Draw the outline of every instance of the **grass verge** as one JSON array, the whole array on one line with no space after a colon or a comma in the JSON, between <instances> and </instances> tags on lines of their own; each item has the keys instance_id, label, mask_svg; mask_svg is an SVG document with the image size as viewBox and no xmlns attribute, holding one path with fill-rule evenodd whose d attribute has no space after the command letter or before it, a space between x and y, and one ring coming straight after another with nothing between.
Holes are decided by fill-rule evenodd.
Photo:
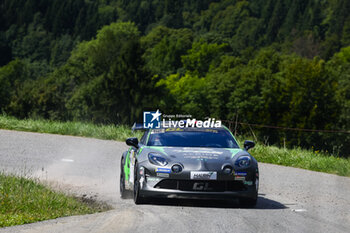
<instances>
[{"instance_id":1,"label":"grass verge","mask_svg":"<svg viewBox=\"0 0 350 233\"><path fill-rule=\"evenodd\" d=\"M268 163L287 166L300 168L315 171L323 172L342 176L346 176L350 177L350 159L342 158L329 155L308 150L298 148L290 149L286 149L280 148L273 146L266 146L257 144L255 148L251 150L252 155L260 162Z\"/></svg>"},{"instance_id":2,"label":"grass verge","mask_svg":"<svg viewBox=\"0 0 350 233\"><path fill-rule=\"evenodd\" d=\"M55 192L43 185L32 179L27 179L22 177L18 177L10 175L5 175L0 173L0 227L4 227L35 222L45 220L52 219L60 217L93 213L101 211L104 209L97 206L89 205L81 200L73 197L67 196L63 193Z\"/></svg>"},{"instance_id":3,"label":"grass verge","mask_svg":"<svg viewBox=\"0 0 350 233\"><path fill-rule=\"evenodd\" d=\"M48 120L36 120L30 119L20 120L13 117L8 116L0 115L0 129L5 129L22 131L57 134L77 136L90 137L101 139L112 140L124 141L129 137L141 137L141 132L137 131L133 132L132 131L129 126L101 125L96 125L91 123L73 122L60 122Z\"/></svg>"},{"instance_id":4,"label":"grass verge","mask_svg":"<svg viewBox=\"0 0 350 233\"><path fill-rule=\"evenodd\" d=\"M123 141L129 137L141 137L141 132L132 132L129 127L125 126L103 125L95 125L90 123L70 122L58 122L46 120L33 120L29 119L23 120L19 120L13 117L5 116L0 115L0 128L5 129L56 134L92 137L101 139L116 140ZM262 162L295 167L345 176L350 177L350 158L348 159L336 157L321 153L316 153L310 150L306 150L298 148L292 149L283 149L272 146L266 146L259 144L252 150L252 154L256 157L259 162Z\"/></svg>"}]
</instances>

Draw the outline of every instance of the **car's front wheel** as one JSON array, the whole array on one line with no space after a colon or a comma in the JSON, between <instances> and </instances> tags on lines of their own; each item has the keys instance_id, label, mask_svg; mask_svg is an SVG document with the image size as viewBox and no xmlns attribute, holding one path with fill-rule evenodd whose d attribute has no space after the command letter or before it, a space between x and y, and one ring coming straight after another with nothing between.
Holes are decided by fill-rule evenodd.
<instances>
[{"instance_id":1,"label":"car's front wheel","mask_svg":"<svg viewBox=\"0 0 350 233\"><path fill-rule=\"evenodd\" d=\"M259 183L258 179L256 179L255 184L256 185L255 188L255 193L254 197L250 197L249 198L247 197L241 198L240 197L239 202L241 206L251 208L256 206L258 198L258 189Z\"/></svg>"},{"instance_id":2,"label":"car's front wheel","mask_svg":"<svg viewBox=\"0 0 350 233\"><path fill-rule=\"evenodd\" d=\"M244 207L255 207L257 203L257 197L255 198L240 198L239 201L240 205Z\"/></svg>"},{"instance_id":3,"label":"car's front wheel","mask_svg":"<svg viewBox=\"0 0 350 233\"><path fill-rule=\"evenodd\" d=\"M125 189L125 181L124 166L124 162L123 164L124 159L121 160L120 176L120 196L123 200L124 199L127 197L127 193Z\"/></svg>"}]
</instances>

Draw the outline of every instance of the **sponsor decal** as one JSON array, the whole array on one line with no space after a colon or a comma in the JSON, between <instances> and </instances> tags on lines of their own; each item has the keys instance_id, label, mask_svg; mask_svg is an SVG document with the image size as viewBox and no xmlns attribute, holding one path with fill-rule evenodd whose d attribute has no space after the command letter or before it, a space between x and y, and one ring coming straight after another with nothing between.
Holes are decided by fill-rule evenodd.
<instances>
[{"instance_id":1,"label":"sponsor decal","mask_svg":"<svg viewBox=\"0 0 350 233\"><path fill-rule=\"evenodd\" d=\"M169 168L156 168L155 171L157 173L171 173L171 169Z\"/></svg>"},{"instance_id":2,"label":"sponsor decal","mask_svg":"<svg viewBox=\"0 0 350 233\"><path fill-rule=\"evenodd\" d=\"M245 186L246 185L250 185L248 186L253 185L253 181L244 181Z\"/></svg>"},{"instance_id":3,"label":"sponsor decal","mask_svg":"<svg viewBox=\"0 0 350 233\"><path fill-rule=\"evenodd\" d=\"M209 183L205 182L206 183L202 182L198 182L197 184L197 182L193 184L193 190L200 191L206 191L211 190L213 189L209 187Z\"/></svg>"},{"instance_id":4,"label":"sponsor decal","mask_svg":"<svg viewBox=\"0 0 350 233\"><path fill-rule=\"evenodd\" d=\"M247 176L247 172L235 172L235 175L238 176Z\"/></svg>"},{"instance_id":5,"label":"sponsor decal","mask_svg":"<svg viewBox=\"0 0 350 233\"><path fill-rule=\"evenodd\" d=\"M175 150L173 151L175 152L182 153L185 159L197 159L201 160L212 159L219 159L219 155L223 154L223 152L219 152L214 150L205 150L195 149L191 149L183 148L185 149Z\"/></svg>"},{"instance_id":6,"label":"sponsor decal","mask_svg":"<svg viewBox=\"0 0 350 233\"><path fill-rule=\"evenodd\" d=\"M186 159L192 159L203 160L214 159L218 159L218 155L210 155L212 154L206 155L195 155L191 154L189 155L185 154L184 157Z\"/></svg>"},{"instance_id":7,"label":"sponsor decal","mask_svg":"<svg viewBox=\"0 0 350 233\"><path fill-rule=\"evenodd\" d=\"M165 133L165 129L155 129L151 131L150 134L154 134Z\"/></svg>"},{"instance_id":8,"label":"sponsor decal","mask_svg":"<svg viewBox=\"0 0 350 233\"><path fill-rule=\"evenodd\" d=\"M245 181L245 177L243 176L235 176L235 180L240 181Z\"/></svg>"},{"instance_id":9,"label":"sponsor decal","mask_svg":"<svg viewBox=\"0 0 350 233\"><path fill-rule=\"evenodd\" d=\"M157 173L158 178L159 177L168 178L169 176L169 174L167 173Z\"/></svg>"},{"instance_id":10,"label":"sponsor decal","mask_svg":"<svg viewBox=\"0 0 350 233\"><path fill-rule=\"evenodd\" d=\"M190 175L190 178L194 180L216 180L217 178L217 172L209 171L192 171Z\"/></svg>"},{"instance_id":11,"label":"sponsor decal","mask_svg":"<svg viewBox=\"0 0 350 233\"><path fill-rule=\"evenodd\" d=\"M185 153L192 154L194 153L202 155L209 155L217 154L219 155L224 153L220 151L215 151L215 149L211 149L211 150L208 148L203 149L197 148L198 149L190 148L181 148L183 149L174 150L174 152Z\"/></svg>"},{"instance_id":12,"label":"sponsor decal","mask_svg":"<svg viewBox=\"0 0 350 233\"><path fill-rule=\"evenodd\" d=\"M156 177L146 177L147 182L157 182L161 180L160 178Z\"/></svg>"}]
</instances>

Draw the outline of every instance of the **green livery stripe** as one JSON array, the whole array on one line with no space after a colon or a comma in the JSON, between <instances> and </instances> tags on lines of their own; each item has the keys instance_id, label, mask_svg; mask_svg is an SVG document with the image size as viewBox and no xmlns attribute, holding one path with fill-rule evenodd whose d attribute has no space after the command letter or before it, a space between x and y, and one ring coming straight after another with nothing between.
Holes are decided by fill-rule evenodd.
<instances>
[{"instance_id":1,"label":"green livery stripe","mask_svg":"<svg viewBox=\"0 0 350 233\"><path fill-rule=\"evenodd\" d=\"M147 137L147 139L145 145L149 144L148 143L151 132L151 130L149 130Z\"/></svg>"},{"instance_id":2,"label":"green livery stripe","mask_svg":"<svg viewBox=\"0 0 350 233\"><path fill-rule=\"evenodd\" d=\"M233 148L231 149L227 149L232 153L232 157L230 158L232 158L239 152L243 150L241 149L236 148L238 149L234 148ZM225 126L222 127L224 128L229 131L229 132L236 142L239 147L239 143L238 142L231 131Z\"/></svg>"},{"instance_id":3,"label":"green livery stripe","mask_svg":"<svg viewBox=\"0 0 350 233\"><path fill-rule=\"evenodd\" d=\"M243 150L241 149L237 149L239 148L235 149L231 148L233 149L226 149L228 150L232 153L232 157L230 158L232 158L239 152Z\"/></svg>"},{"instance_id":4,"label":"green livery stripe","mask_svg":"<svg viewBox=\"0 0 350 233\"><path fill-rule=\"evenodd\" d=\"M141 155L141 153L143 149L143 148L142 146L139 150L138 155L137 153L137 157L140 153Z\"/></svg>"},{"instance_id":5,"label":"green livery stripe","mask_svg":"<svg viewBox=\"0 0 350 233\"><path fill-rule=\"evenodd\" d=\"M128 165L129 163L130 152L132 148L130 147L127 153L124 163L124 170L125 180L128 181L129 181L130 169Z\"/></svg>"},{"instance_id":6,"label":"green livery stripe","mask_svg":"<svg viewBox=\"0 0 350 233\"><path fill-rule=\"evenodd\" d=\"M239 144L232 132L225 126L223 125L222 127L229 131L229 132L236 142L239 147Z\"/></svg>"}]
</instances>

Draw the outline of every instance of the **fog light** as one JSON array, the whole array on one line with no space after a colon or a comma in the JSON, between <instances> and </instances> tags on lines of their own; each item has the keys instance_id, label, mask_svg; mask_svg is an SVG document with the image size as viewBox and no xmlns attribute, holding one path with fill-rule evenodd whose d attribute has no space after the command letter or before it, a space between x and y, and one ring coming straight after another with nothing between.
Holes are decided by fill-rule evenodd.
<instances>
[{"instance_id":1,"label":"fog light","mask_svg":"<svg viewBox=\"0 0 350 233\"><path fill-rule=\"evenodd\" d=\"M225 166L223 169L223 173L229 175L227 174L231 174L233 170L234 169L230 166Z\"/></svg>"},{"instance_id":2,"label":"fog light","mask_svg":"<svg viewBox=\"0 0 350 233\"><path fill-rule=\"evenodd\" d=\"M182 167L179 165L177 164L172 166L172 170L174 173L178 173L182 171Z\"/></svg>"},{"instance_id":3,"label":"fog light","mask_svg":"<svg viewBox=\"0 0 350 233\"><path fill-rule=\"evenodd\" d=\"M139 172L140 176L144 176L144 167L140 167Z\"/></svg>"}]
</instances>

